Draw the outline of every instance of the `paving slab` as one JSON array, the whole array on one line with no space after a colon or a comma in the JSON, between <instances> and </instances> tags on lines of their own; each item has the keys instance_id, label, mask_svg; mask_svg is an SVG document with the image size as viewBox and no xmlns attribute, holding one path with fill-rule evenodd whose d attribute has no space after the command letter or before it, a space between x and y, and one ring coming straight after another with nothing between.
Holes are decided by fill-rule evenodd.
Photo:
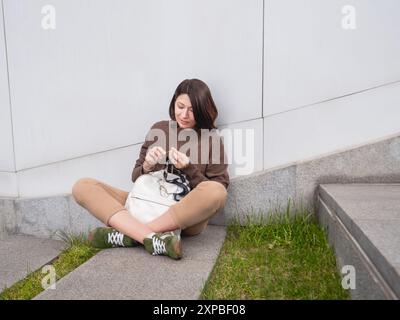
<instances>
[{"instance_id":1,"label":"paving slab","mask_svg":"<svg viewBox=\"0 0 400 320\"><path fill-rule=\"evenodd\" d=\"M327 184L320 186L319 194L323 202L334 212L357 242L362 249L396 295L400 298L400 184Z\"/></svg>"},{"instance_id":2,"label":"paving slab","mask_svg":"<svg viewBox=\"0 0 400 320\"><path fill-rule=\"evenodd\" d=\"M131 248L115 248L102 251L56 283L56 288L47 290L38 295L34 300L67 300L71 299L78 300L86 299L90 300L101 299L105 300L150 299L157 299L161 300L172 299L194 300L199 298L204 285L212 270L218 256L226 235L226 227L209 225L200 235L182 238L183 252L183 258L177 261L164 256L151 256L142 246Z\"/></svg>"},{"instance_id":3,"label":"paving slab","mask_svg":"<svg viewBox=\"0 0 400 320\"><path fill-rule=\"evenodd\" d=\"M22 235L10 235L5 239L0 241L0 291L2 291L6 288L11 286L15 283L24 278L30 273L45 265L59 255L59 254L65 247L64 243L58 240L38 238L37 237Z\"/></svg>"}]
</instances>

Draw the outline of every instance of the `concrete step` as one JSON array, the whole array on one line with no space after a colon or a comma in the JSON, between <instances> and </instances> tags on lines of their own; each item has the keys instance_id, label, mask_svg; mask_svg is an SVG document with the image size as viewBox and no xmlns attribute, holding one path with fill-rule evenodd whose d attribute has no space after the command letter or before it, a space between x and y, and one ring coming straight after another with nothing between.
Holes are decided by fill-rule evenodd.
<instances>
[{"instance_id":1,"label":"concrete step","mask_svg":"<svg viewBox=\"0 0 400 320\"><path fill-rule=\"evenodd\" d=\"M0 242L0 292L6 288L11 286L18 281L26 277L30 273L45 265L58 256L65 246L62 241L48 239L44 239L31 236L21 235L11 235Z\"/></svg>"},{"instance_id":2,"label":"concrete step","mask_svg":"<svg viewBox=\"0 0 400 320\"><path fill-rule=\"evenodd\" d=\"M318 193L318 220L328 229L329 242L334 247L339 267L349 265L354 267L356 279L356 288L350 291L353 299L400 299L400 184L324 184L319 186Z\"/></svg>"},{"instance_id":3,"label":"concrete step","mask_svg":"<svg viewBox=\"0 0 400 320\"><path fill-rule=\"evenodd\" d=\"M176 261L164 256L151 256L142 246L131 248L115 248L102 251L56 283L56 290L49 289L36 296L35 300L89 299L104 299L108 300L117 299L198 299L205 283L211 272L218 256L226 235L225 227L209 225L200 235L182 238L183 250L183 259Z\"/></svg>"}]
</instances>

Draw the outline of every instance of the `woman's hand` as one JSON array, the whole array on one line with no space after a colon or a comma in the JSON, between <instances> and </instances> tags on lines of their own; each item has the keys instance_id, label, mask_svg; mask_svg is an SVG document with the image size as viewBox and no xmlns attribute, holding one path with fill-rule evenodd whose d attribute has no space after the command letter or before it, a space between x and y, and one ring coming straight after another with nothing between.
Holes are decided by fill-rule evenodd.
<instances>
[{"instance_id":1,"label":"woman's hand","mask_svg":"<svg viewBox=\"0 0 400 320\"><path fill-rule=\"evenodd\" d=\"M166 154L166 152L163 148L159 146L155 146L155 147L150 148L146 155L145 160L143 164L143 168L145 172L149 172L153 170L156 165L156 164L160 163L160 162Z\"/></svg>"},{"instance_id":2,"label":"woman's hand","mask_svg":"<svg viewBox=\"0 0 400 320\"><path fill-rule=\"evenodd\" d=\"M169 158L174 165L177 169L182 169L186 168L189 164L190 160L184 153L180 152L176 149L172 147L170 151L169 152Z\"/></svg>"}]
</instances>

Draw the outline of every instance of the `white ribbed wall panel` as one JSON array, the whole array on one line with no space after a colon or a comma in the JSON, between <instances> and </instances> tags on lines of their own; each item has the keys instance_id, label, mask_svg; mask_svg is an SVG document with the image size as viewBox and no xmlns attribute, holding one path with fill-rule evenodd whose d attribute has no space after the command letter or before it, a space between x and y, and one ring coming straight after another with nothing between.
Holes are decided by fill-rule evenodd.
<instances>
[{"instance_id":1,"label":"white ribbed wall panel","mask_svg":"<svg viewBox=\"0 0 400 320\"><path fill-rule=\"evenodd\" d=\"M346 0L265 0L264 65L264 116L274 114L379 86L400 80L400 0L354 0L350 2ZM355 29L342 29L342 20L347 15L342 13L342 8L346 5L352 5L355 11Z\"/></svg>"},{"instance_id":2,"label":"white ribbed wall panel","mask_svg":"<svg viewBox=\"0 0 400 320\"><path fill-rule=\"evenodd\" d=\"M245 2L241 0L202 1L188 0L163 1L54 0L50 2L56 11L56 30L44 30L41 25L41 7L50 3L40 0L4 0L7 29L11 91L13 106L16 167L20 170L130 145L143 141L144 135L152 123L168 117L168 107L176 87L184 78L200 78L210 86L220 111L219 122L229 123L262 117L262 1Z\"/></svg>"},{"instance_id":3,"label":"white ribbed wall panel","mask_svg":"<svg viewBox=\"0 0 400 320\"><path fill-rule=\"evenodd\" d=\"M264 118L264 168L270 168L297 161L302 161L316 156L341 150L353 146L365 144L400 131L400 82L376 89L292 111L271 116Z\"/></svg>"},{"instance_id":4,"label":"white ribbed wall panel","mask_svg":"<svg viewBox=\"0 0 400 320\"><path fill-rule=\"evenodd\" d=\"M125 190L131 187L130 175L146 133L153 122L168 118L169 102L178 83L186 78L200 78L209 85L218 108L220 129L254 129L254 155L246 155L256 171L288 164L374 141L400 131L400 58L400 0L355 0L350 3L344 0L321 1L317 0L207 0L135 1L121 0L3 0L7 42L0 22L0 196L37 197L70 192L73 183L81 177L93 177ZM49 3L56 9L56 30L43 30L41 8ZM343 6L349 4L356 8L357 29L342 30ZM232 178L243 165L234 160L229 169ZM8 73L10 82L10 97L8 87Z\"/></svg>"}]
</instances>

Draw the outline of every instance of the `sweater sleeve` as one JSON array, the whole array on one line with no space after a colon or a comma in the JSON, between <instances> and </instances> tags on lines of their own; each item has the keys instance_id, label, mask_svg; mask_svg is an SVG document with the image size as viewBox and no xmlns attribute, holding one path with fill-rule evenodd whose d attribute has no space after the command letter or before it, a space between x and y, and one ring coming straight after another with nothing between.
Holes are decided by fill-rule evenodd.
<instances>
[{"instance_id":1,"label":"sweater sleeve","mask_svg":"<svg viewBox=\"0 0 400 320\"><path fill-rule=\"evenodd\" d=\"M142 144L138 160L137 158L136 163L132 173L132 182L135 182L137 178L143 174L144 174L143 169L143 165L148 149L154 142L154 141L149 139L149 133L147 133L145 140L146 141ZM149 131L150 133L150 130L156 128L158 123L154 123Z\"/></svg>"},{"instance_id":2,"label":"sweater sleeve","mask_svg":"<svg viewBox=\"0 0 400 320\"><path fill-rule=\"evenodd\" d=\"M205 175L200 171L199 167L194 165L191 163L185 168L181 170L187 175L190 182L192 189L196 187L200 182L209 180L219 182L227 189L229 185L229 180L228 165L225 160L226 158L223 141L220 138L220 145L219 161L213 161L212 152L212 147L210 147L209 158L209 162L206 166Z\"/></svg>"},{"instance_id":3,"label":"sweater sleeve","mask_svg":"<svg viewBox=\"0 0 400 320\"><path fill-rule=\"evenodd\" d=\"M142 146L138 160L137 160L134 168L132 174L132 182L135 182L137 178L143 174L144 174L143 169L143 163L147 152L148 146L149 148L149 143L145 142Z\"/></svg>"}]
</instances>

